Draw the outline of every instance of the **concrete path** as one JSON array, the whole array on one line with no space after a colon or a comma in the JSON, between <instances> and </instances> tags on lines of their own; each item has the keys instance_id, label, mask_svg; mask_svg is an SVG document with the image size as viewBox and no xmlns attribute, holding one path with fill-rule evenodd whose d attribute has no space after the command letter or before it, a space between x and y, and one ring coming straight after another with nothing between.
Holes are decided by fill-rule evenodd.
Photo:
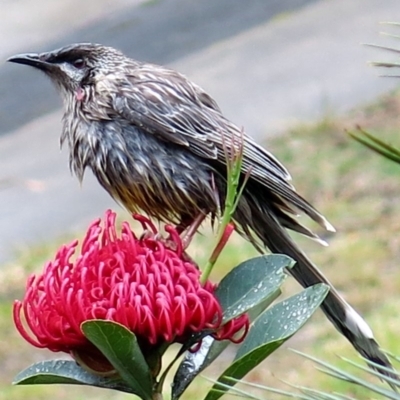
<instances>
[{"instance_id":1,"label":"concrete path","mask_svg":"<svg viewBox=\"0 0 400 400\"><path fill-rule=\"evenodd\" d=\"M371 100L396 85L397 81L377 78L378 72L365 65L368 60L388 59L390 55L360 46L361 42L391 44L389 38L379 38L379 21L400 20L400 2L396 0L361 0L281 1L250 0L243 9L243 0L192 2L185 0L166 0L145 6L134 1L117 0L118 8L110 15L106 12L112 2L92 0L95 5L87 26L77 11L77 25L64 26L56 8L52 12L58 15L52 26L56 31L50 42L39 16L24 34L8 21L9 32L0 30L2 41L11 42L12 34L18 31L14 44L0 47L0 56L5 57L17 52L42 50L75 41L97 41L117 46L133 57L167 64L183 72L210 92L228 116L258 139L277 133L300 121L310 121L329 112L340 113ZM66 152L58 152L61 112L58 108L61 104L49 83L35 71L16 65L0 66L0 145L0 208L2 215L0 226L0 262L9 259L14 248L46 240L65 232L81 228L109 207L118 208L100 188L88 172L82 188L68 172ZM23 0L19 2L33 8L34 0ZM68 0L77 8L79 0ZM8 15L11 21L19 13ZM301 182L295 181L296 186L301 190Z\"/></svg>"}]
</instances>

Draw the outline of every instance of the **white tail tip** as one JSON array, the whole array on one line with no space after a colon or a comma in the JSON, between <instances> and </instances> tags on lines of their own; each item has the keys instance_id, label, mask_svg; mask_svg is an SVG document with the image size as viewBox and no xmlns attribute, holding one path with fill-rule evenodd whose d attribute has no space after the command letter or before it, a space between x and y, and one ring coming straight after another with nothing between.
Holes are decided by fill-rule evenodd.
<instances>
[{"instance_id":1,"label":"white tail tip","mask_svg":"<svg viewBox=\"0 0 400 400\"><path fill-rule=\"evenodd\" d=\"M324 219L324 226L326 230L332 232L336 232L336 230L332 224L325 218Z\"/></svg>"}]
</instances>

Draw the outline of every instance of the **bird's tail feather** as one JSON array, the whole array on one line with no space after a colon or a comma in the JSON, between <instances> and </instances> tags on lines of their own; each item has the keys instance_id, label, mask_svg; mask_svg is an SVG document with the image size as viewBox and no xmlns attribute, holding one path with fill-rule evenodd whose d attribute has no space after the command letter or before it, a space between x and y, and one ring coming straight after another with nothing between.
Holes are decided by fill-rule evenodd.
<instances>
[{"instance_id":1,"label":"bird's tail feather","mask_svg":"<svg viewBox=\"0 0 400 400\"><path fill-rule=\"evenodd\" d=\"M269 210L264 209L258 218L253 218L251 225L256 234L270 250L273 253L286 254L295 260L296 264L291 268L290 272L297 281L304 287L308 287L318 283L324 283L330 286L330 291L320 307L338 331L342 333L362 356L375 363L392 369L391 363L374 338L372 331L366 322L340 295L328 280L298 247L286 231L275 217ZM394 372L392 375L382 369L381 372L392 377L398 377Z\"/></svg>"}]
</instances>

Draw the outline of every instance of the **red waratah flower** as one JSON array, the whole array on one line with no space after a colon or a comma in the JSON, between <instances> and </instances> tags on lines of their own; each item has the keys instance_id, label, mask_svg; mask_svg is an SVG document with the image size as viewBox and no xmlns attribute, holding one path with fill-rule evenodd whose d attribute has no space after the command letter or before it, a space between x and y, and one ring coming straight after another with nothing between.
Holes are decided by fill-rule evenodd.
<instances>
[{"instance_id":1,"label":"red waratah flower","mask_svg":"<svg viewBox=\"0 0 400 400\"><path fill-rule=\"evenodd\" d=\"M147 218L140 216L136 217L147 231L151 230L153 234L140 239L135 236L127 222L123 223L120 235L116 231L115 224L116 214L107 210L102 228L100 219L91 224L83 241L80 254L73 260L78 244L78 240L60 248L53 261L47 263L42 274L29 277L24 300L14 302L14 320L19 333L32 345L54 351L74 352L91 346L80 330L81 322L93 319L109 320L120 323L136 334L139 340L151 346L167 342L184 342L191 334L207 329L211 329L216 340L228 339L235 342L242 340L248 329L248 317L244 315L221 326L222 311L214 292L216 286L209 282L203 286L199 283L200 271L184 254L180 237L173 227L166 226L172 246L159 238L155 227ZM238 339L234 337L241 329L245 333Z\"/></svg>"}]
</instances>

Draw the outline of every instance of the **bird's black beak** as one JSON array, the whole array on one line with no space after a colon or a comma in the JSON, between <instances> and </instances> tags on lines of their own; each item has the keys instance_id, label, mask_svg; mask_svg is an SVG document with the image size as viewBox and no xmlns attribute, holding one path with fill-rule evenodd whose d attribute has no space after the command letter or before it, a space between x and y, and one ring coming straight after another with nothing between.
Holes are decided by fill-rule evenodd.
<instances>
[{"instance_id":1,"label":"bird's black beak","mask_svg":"<svg viewBox=\"0 0 400 400\"><path fill-rule=\"evenodd\" d=\"M28 53L26 54L19 54L11 57L6 61L10 62L27 65L37 68L44 71L49 71L47 70L51 69L52 64L46 61L46 57L42 57L44 56L34 53Z\"/></svg>"}]
</instances>

